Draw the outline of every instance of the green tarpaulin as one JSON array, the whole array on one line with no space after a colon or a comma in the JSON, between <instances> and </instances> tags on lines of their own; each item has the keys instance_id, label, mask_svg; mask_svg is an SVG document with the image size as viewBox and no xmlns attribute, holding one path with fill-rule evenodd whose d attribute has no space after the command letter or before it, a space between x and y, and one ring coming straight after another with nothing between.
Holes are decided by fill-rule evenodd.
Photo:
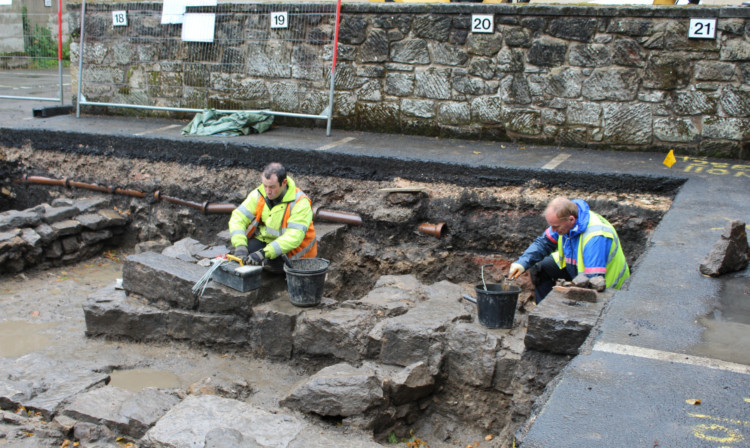
<instances>
[{"instance_id":1,"label":"green tarpaulin","mask_svg":"<svg viewBox=\"0 0 750 448\"><path fill-rule=\"evenodd\" d=\"M251 133L260 133L264 132L270 128L273 122L273 115L264 114L241 111L233 113L219 113L214 109L207 109L202 112L197 113L191 122L181 130L183 135L196 135L200 136L217 135L247 135Z\"/></svg>"}]
</instances>

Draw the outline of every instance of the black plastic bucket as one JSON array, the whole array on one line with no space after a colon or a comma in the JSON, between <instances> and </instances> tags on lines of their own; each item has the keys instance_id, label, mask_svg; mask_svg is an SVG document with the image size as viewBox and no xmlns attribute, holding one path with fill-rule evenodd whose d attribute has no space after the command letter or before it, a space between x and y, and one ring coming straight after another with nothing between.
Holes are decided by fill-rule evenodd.
<instances>
[{"instance_id":1,"label":"black plastic bucket","mask_svg":"<svg viewBox=\"0 0 750 448\"><path fill-rule=\"evenodd\" d=\"M474 287L477 295L477 305L479 322L485 327L493 329L500 328L507 329L512 328L513 324L518 297L521 291L520 287L512 285L492 284L488 283L485 291L483 283Z\"/></svg>"},{"instance_id":2,"label":"black plastic bucket","mask_svg":"<svg viewBox=\"0 0 750 448\"><path fill-rule=\"evenodd\" d=\"M287 285L291 303L296 306L303 307L307 307L314 306L320 303L322 297L323 289L328 268L330 261L322 258L311 258L307 259L290 260L291 267L284 265L284 270L286 274Z\"/></svg>"}]
</instances>

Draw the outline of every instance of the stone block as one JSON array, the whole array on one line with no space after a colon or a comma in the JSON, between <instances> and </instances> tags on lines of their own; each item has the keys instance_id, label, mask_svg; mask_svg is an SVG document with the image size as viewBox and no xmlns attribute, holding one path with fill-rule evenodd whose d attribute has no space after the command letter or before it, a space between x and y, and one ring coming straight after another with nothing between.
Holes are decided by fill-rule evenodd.
<instances>
[{"instance_id":1,"label":"stone block","mask_svg":"<svg viewBox=\"0 0 750 448\"><path fill-rule=\"evenodd\" d=\"M453 322L471 320L471 313L459 302L461 294L456 295L449 293L443 295L433 292L426 301L420 303L405 314L384 320L381 328L377 328L380 334L373 334L374 338L381 342L380 359L382 363L404 366L423 361L432 369L437 369L442 361L446 332ZM440 282L444 285L431 285L446 290L448 282Z\"/></svg>"},{"instance_id":2,"label":"stone block","mask_svg":"<svg viewBox=\"0 0 750 448\"><path fill-rule=\"evenodd\" d=\"M250 340L251 331L248 317L237 315L221 315L200 313L182 310L169 310L167 317L166 332L169 337L176 340L180 340L207 345L246 347Z\"/></svg>"},{"instance_id":3,"label":"stone block","mask_svg":"<svg viewBox=\"0 0 750 448\"><path fill-rule=\"evenodd\" d=\"M60 258L63 254L62 244L61 244L60 240L56 240L51 244L45 248L44 255L47 258L55 259L56 258Z\"/></svg>"},{"instance_id":4,"label":"stone block","mask_svg":"<svg viewBox=\"0 0 750 448\"><path fill-rule=\"evenodd\" d=\"M384 387L388 396L393 404L399 405L419 400L431 394L435 388L435 379L426 363L419 362L408 366L393 374L384 381Z\"/></svg>"},{"instance_id":5,"label":"stone block","mask_svg":"<svg viewBox=\"0 0 750 448\"><path fill-rule=\"evenodd\" d=\"M82 422L106 425L114 432L138 439L164 415L170 409L181 400L176 396L167 392L150 388L135 392L112 386L107 386L80 394L65 408L64 415Z\"/></svg>"},{"instance_id":6,"label":"stone block","mask_svg":"<svg viewBox=\"0 0 750 448\"><path fill-rule=\"evenodd\" d=\"M80 214L76 219L80 222L82 226L90 230L99 230L105 227L108 223L108 219L102 215L98 213L88 213L84 214Z\"/></svg>"},{"instance_id":7,"label":"stone block","mask_svg":"<svg viewBox=\"0 0 750 448\"><path fill-rule=\"evenodd\" d=\"M40 235L34 230L30 228L24 228L21 232L21 237L29 246L33 247L37 247L42 243L42 239Z\"/></svg>"},{"instance_id":8,"label":"stone block","mask_svg":"<svg viewBox=\"0 0 750 448\"><path fill-rule=\"evenodd\" d=\"M62 221L67 220L79 214L79 210L73 206L68 206L56 207L46 206L44 214L42 218L45 223L50 224Z\"/></svg>"},{"instance_id":9,"label":"stone block","mask_svg":"<svg viewBox=\"0 0 750 448\"><path fill-rule=\"evenodd\" d=\"M491 387L496 366L497 351L501 348L501 335L497 332L490 331L476 323L460 323L455 325L449 330L446 347L446 362L449 381L456 383L485 389Z\"/></svg>"},{"instance_id":10,"label":"stone block","mask_svg":"<svg viewBox=\"0 0 750 448\"><path fill-rule=\"evenodd\" d=\"M392 43L390 51L390 60L394 62L412 64L430 64L430 58L428 46L426 41L421 39L407 39L402 41Z\"/></svg>"},{"instance_id":11,"label":"stone block","mask_svg":"<svg viewBox=\"0 0 750 448\"><path fill-rule=\"evenodd\" d=\"M74 235L69 237L63 238L61 240L62 247L64 254L70 254L75 252L79 250L82 246L82 244L77 235Z\"/></svg>"},{"instance_id":12,"label":"stone block","mask_svg":"<svg viewBox=\"0 0 750 448\"><path fill-rule=\"evenodd\" d=\"M196 254L207 249L207 246L192 238L187 237L176 242L171 246L164 249L161 253L166 256L189 262L197 262Z\"/></svg>"},{"instance_id":13,"label":"stone block","mask_svg":"<svg viewBox=\"0 0 750 448\"><path fill-rule=\"evenodd\" d=\"M349 361L357 361L363 358L367 352L367 335L375 324L375 314L370 311L340 308L332 310L314 310L306 312L298 318L294 332L294 352L316 356L330 356Z\"/></svg>"},{"instance_id":14,"label":"stone block","mask_svg":"<svg viewBox=\"0 0 750 448\"><path fill-rule=\"evenodd\" d=\"M98 213L107 219L107 221L104 227L123 226L128 223L128 219L116 211L107 209L105 210L99 210Z\"/></svg>"},{"instance_id":15,"label":"stone block","mask_svg":"<svg viewBox=\"0 0 750 448\"><path fill-rule=\"evenodd\" d=\"M260 303L261 297L260 292L250 293L241 293L219 284L214 281L209 282L200 298L193 294L192 288L206 272L207 268L152 252L143 253L129 256L125 261L123 268L123 288L130 293L138 294L153 303L163 303L177 308L189 310L201 309L233 314L247 315L253 305Z\"/></svg>"},{"instance_id":16,"label":"stone block","mask_svg":"<svg viewBox=\"0 0 750 448\"><path fill-rule=\"evenodd\" d=\"M750 259L750 248L748 244L746 230L746 224L742 221L734 220L726 224L720 239L716 242L712 249L701 264L699 269L702 274L715 277L723 274L742 270L747 266Z\"/></svg>"},{"instance_id":17,"label":"stone block","mask_svg":"<svg viewBox=\"0 0 750 448\"><path fill-rule=\"evenodd\" d=\"M595 290L584 287L579 287L573 286L571 287L555 286L552 289L560 293L567 299L573 301L581 301L594 303L598 301L598 296Z\"/></svg>"},{"instance_id":18,"label":"stone block","mask_svg":"<svg viewBox=\"0 0 750 448\"><path fill-rule=\"evenodd\" d=\"M580 346L585 341L596 322L604 306L604 301L594 303L581 301L570 301L561 292L554 290L529 314L527 332L524 341L525 345L528 349L570 355L576 355Z\"/></svg>"},{"instance_id":19,"label":"stone block","mask_svg":"<svg viewBox=\"0 0 750 448\"><path fill-rule=\"evenodd\" d=\"M57 236L54 229L46 223L42 223L35 227L34 228L35 232L41 237L43 244L47 244L55 239Z\"/></svg>"},{"instance_id":20,"label":"stone block","mask_svg":"<svg viewBox=\"0 0 750 448\"><path fill-rule=\"evenodd\" d=\"M28 211L22 211L11 210L0 213L0 232L4 232L15 228L30 227L37 226L41 221L41 217L39 213Z\"/></svg>"},{"instance_id":21,"label":"stone block","mask_svg":"<svg viewBox=\"0 0 750 448\"><path fill-rule=\"evenodd\" d=\"M145 446L196 447L204 447L207 434L218 427L240 432L243 437L243 447L253 447L256 440L264 446L289 447L292 440L296 439L306 425L304 421L295 416L283 413L266 411L241 401L218 397L213 395L190 395L170 410L147 432L142 441Z\"/></svg>"},{"instance_id":22,"label":"stone block","mask_svg":"<svg viewBox=\"0 0 750 448\"><path fill-rule=\"evenodd\" d=\"M255 307L250 323L251 331L251 348L254 354L260 357L285 360L291 359L294 343L293 334L298 314L302 313L303 309L292 305L288 298L281 298Z\"/></svg>"},{"instance_id":23,"label":"stone block","mask_svg":"<svg viewBox=\"0 0 750 448\"><path fill-rule=\"evenodd\" d=\"M124 290L117 290L112 286L100 290L89 296L83 306L87 336L97 336L124 337L139 341L160 340L166 339L167 312L145 304L127 295Z\"/></svg>"},{"instance_id":24,"label":"stone block","mask_svg":"<svg viewBox=\"0 0 750 448\"><path fill-rule=\"evenodd\" d=\"M89 246L108 239L112 237L112 231L104 229L106 230L96 231L98 232L83 231L81 234L81 241L84 245Z\"/></svg>"},{"instance_id":25,"label":"stone block","mask_svg":"<svg viewBox=\"0 0 750 448\"><path fill-rule=\"evenodd\" d=\"M381 382L377 376L374 368L367 364L357 368L345 363L341 363L323 369L307 380L300 383L285 397L280 401L280 405L295 409L305 413L312 412L319 415L346 417L363 414L369 409L382 403L384 399L384 394Z\"/></svg>"},{"instance_id":26,"label":"stone block","mask_svg":"<svg viewBox=\"0 0 750 448\"><path fill-rule=\"evenodd\" d=\"M400 315L406 313L409 309L415 307L420 298L416 297L411 293L395 287L390 286L378 287L377 286L361 299L344 302L342 305L352 307L371 310L375 312L378 317L391 317Z\"/></svg>"},{"instance_id":27,"label":"stone block","mask_svg":"<svg viewBox=\"0 0 750 448\"><path fill-rule=\"evenodd\" d=\"M81 224L75 220L64 220L58 222L52 223L51 226L55 232L58 237L60 237L75 234L80 232L82 228Z\"/></svg>"}]
</instances>

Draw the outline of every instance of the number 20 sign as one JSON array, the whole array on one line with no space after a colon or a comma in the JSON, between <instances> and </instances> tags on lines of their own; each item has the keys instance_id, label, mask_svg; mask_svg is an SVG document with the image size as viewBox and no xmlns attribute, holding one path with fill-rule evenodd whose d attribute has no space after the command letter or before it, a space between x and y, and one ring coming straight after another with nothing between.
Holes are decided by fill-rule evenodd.
<instances>
[{"instance_id":1,"label":"number 20 sign","mask_svg":"<svg viewBox=\"0 0 750 448\"><path fill-rule=\"evenodd\" d=\"M471 33L494 33L494 15L481 15L473 14L471 20Z\"/></svg>"},{"instance_id":2,"label":"number 20 sign","mask_svg":"<svg viewBox=\"0 0 750 448\"><path fill-rule=\"evenodd\" d=\"M715 38L716 30L716 18L691 18L688 33L688 38L702 38L711 39Z\"/></svg>"}]
</instances>

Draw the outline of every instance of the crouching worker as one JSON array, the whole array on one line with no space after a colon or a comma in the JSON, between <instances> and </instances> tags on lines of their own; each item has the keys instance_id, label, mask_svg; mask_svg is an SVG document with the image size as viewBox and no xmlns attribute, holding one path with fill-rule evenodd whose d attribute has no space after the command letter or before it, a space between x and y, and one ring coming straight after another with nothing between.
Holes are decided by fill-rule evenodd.
<instances>
[{"instance_id":1,"label":"crouching worker","mask_svg":"<svg viewBox=\"0 0 750 448\"><path fill-rule=\"evenodd\" d=\"M544 233L535 240L517 261L511 264L508 277L512 279L517 278L528 269L532 282L535 286L535 303L541 302L560 278L570 281L581 272L589 277L604 276L606 287L620 288L630 273L617 233L613 227L605 218L590 210L588 204L580 199L570 200L561 196L552 200L546 208L544 216L549 226Z\"/></svg>"},{"instance_id":2,"label":"crouching worker","mask_svg":"<svg viewBox=\"0 0 750 448\"><path fill-rule=\"evenodd\" d=\"M264 168L261 178L262 184L251 192L239 207L233 211L228 224L235 256L243 259L247 264L264 265L267 270L282 273L284 262L281 254L286 254L290 259L311 258L317 255L316 235L312 221L313 213L310 199L299 189L280 163L272 163Z\"/></svg>"}]
</instances>

